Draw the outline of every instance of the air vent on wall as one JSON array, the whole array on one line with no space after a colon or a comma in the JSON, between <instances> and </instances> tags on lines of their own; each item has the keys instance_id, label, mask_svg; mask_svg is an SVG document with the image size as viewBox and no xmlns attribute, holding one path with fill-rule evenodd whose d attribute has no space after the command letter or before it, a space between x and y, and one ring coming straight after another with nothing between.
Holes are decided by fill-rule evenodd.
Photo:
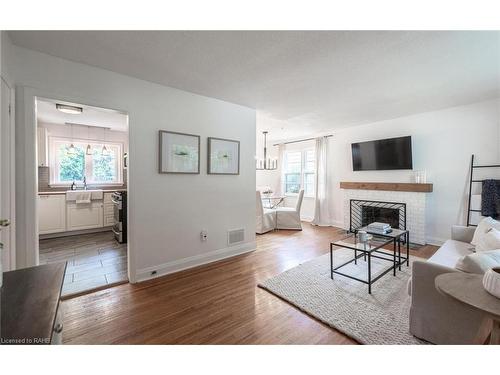
<instances>
[{"instance_id":1,"label":"air vent on wall","mask_svg":"<svg viewBox=\"0 0 500 375\"><path fill-rule=\"evenodd\" d=\"M232 230L228 231L228 245L232 245L243 242L244 240L244 229L235 229L237 230Z\"/></svg>"}]
</instances>

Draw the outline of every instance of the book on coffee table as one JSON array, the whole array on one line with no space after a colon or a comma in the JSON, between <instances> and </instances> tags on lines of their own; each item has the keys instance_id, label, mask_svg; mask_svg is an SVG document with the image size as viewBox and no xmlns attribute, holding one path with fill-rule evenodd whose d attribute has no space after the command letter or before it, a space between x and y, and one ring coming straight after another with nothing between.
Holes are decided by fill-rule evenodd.
<instances>
[{"instance_id":1,"label":"book on coffee table","mask_svg":"<svg viewBox=\"0 0 500 375\"><path fill-rule=\"evenodd\" d=\"M386 223L376 222L369 224L367 227L369 231L381 234L386 234L391 232L392 230L390 225Z\"/></svg>"}]
</instances>

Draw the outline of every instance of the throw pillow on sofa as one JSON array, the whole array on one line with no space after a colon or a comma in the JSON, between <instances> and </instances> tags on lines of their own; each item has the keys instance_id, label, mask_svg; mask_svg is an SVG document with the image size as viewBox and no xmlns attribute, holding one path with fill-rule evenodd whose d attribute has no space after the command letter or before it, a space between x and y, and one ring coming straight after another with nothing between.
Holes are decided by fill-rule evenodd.
<instances>
[{"instance_id":1,"label":"throw pillow on sofa","mask_svg":"<svg viewBox=\"0 0 500 375\"><path fill-rule=\"evenodd\" d=\"M474 233L473 240L472 238L471 244L476 246L476 251L479 245L480 248L484 248L483 244L484 238L491 228L493 228L500 231L500 222L490 217L488 217L481 220L478 225ZM492 249L487 249L490 250Z\"/></svg>"},{"instance_id":2,"label":"throw pillow on sofa","mask_svg":"<svg viewBox=\"0 0 500 375\"><path fill-rule=\"evenodd\" d=\"M475 248L476 252L482 252L491 250L500 249L500 231L494 228L490 228L490 229L487 233L482 236L478 242L478 243Z\"/></svg>"},{"instance_id":3,"label":"throw pillow on sofa","mask_svg":"<svg viewBox=\"0 0 500 375\"><path fill-rule=\"evenodd\" d=\"M471 273L480 274L484 274L488 270L494 267L500 266L500 249L495 249L497 250L493 250L470 254L462 257L457 261L455 268L464 272Z\"/></svg>"}]
</instances>

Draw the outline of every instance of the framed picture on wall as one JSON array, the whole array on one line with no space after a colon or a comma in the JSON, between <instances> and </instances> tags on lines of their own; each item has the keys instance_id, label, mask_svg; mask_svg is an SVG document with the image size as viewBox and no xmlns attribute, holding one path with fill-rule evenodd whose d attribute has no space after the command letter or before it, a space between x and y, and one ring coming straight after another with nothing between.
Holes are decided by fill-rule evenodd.
<instances>
[{"instance_id":1,"label":"framed picture on wall","mask_svg":"<svg viewBox=\"0 0 500 375\"><path fill-rule=\"evenodd\" d=\"M240 171L240 142L236 140L232 140L212 137L208 137L208 166L207 170L208 174L233 175L239 175Z\"/></svg>"},{"instance_id":2,"label":"framed picture on wall","mask_svg":"<svg viewBox=\"0 0 500 375\"><path fill-rule=\"evenodd\" d=\"M160 130L159 133L159 173L186 174L200 174L200 136L196 135Z\"/></svg>"}]
</instances>

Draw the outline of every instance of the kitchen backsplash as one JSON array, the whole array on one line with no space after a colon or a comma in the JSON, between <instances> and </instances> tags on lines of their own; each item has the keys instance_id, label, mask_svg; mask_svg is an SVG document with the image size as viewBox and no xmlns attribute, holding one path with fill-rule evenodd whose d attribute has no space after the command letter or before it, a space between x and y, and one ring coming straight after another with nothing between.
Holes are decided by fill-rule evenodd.
<instances>
[{"instance_id":1,"label":"kitchen backsplash","mask_svg":"<svg viewBox=\"0 0 500 375\"><path fill-rule=\"evenodd\" d=\"M49 167L38 167L38 191L41 192L60 191L64 191L68 190L68 187L49 187ZM89 184L88 187L89 189L94 188L99 188L103 187L107 189L111 189L115 188L119 189L128 188L126 183L127 179L127 169L123 169L123 174L124 184L120 185L107 185L103 186L97 185L93 185Z\"/></svg>"}]
</instances>

